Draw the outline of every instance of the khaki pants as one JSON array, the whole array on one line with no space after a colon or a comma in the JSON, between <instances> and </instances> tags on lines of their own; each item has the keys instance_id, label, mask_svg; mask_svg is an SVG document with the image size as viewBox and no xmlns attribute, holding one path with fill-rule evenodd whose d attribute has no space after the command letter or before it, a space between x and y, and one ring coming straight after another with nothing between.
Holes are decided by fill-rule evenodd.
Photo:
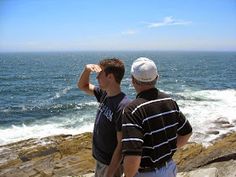
<instances>
[{"instance_id":1,"label":"khaki pants","mask_svg":"<svg viewBox=\"0 0 236 177\"><path fill-rule=\"evenodd\" d=\"M96 161L95 176L96 177L105 177L105 173L108 166L109 165L106 165L98 161ZM114 176L115 177L122 177L123 171L122 165L121 164Z\"/></svg>"}]
</instances>

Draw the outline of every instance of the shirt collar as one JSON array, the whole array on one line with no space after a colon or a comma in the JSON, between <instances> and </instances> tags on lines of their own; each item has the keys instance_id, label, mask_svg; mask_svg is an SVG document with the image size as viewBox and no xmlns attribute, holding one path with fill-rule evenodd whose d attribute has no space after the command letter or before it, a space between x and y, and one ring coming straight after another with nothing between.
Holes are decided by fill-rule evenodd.
<instances>
[{"instance_id":1,"label":"shirt collar","mask_svg":"<svg viewBox=\"0 0 236 177\"><path fill-rule=\"evenodd\" d=\"M152 89L145 90L141 92L138 94L137 94L136 98L147 98L151 99L156 98L156 95L158 95L158 89L156 88L150 88Z\"/></svg>"}]
</instances>

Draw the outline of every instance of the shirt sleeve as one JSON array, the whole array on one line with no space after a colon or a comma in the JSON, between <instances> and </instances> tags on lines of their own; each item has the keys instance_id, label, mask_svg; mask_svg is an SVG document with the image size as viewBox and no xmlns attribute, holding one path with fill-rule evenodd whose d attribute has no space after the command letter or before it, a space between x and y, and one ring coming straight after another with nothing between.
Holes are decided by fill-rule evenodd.
<instances>
[{"instance_id":1,"label":"shirt sleeve","mask_svg":"<svg viewBox=\"0 0 236 177\"><path fill-rule=\"evenodd\" d=\"M192 132L192 127L189 122L186 118L181 111L180 111L178 115L178 126L177 133L182 136L186 135Z\"/></svg>"},{"instance_id":2,"label":"shirt sleeve","mask_svg":"<svg viewBox=\"0 0 236 177\"><path fill-rule=\"evenodd\" d=\"M125 155L136 155L141 156L142 152L143 138L142 127L142 123L137 115L138 114L133 115L129 108L125 108L125 109L122 116L122 153Z\"/></svg>"},{"instance_id":3,"label":"shirt sleeve","mask_svg":"<svg viewBox=\"0 0 236 177\"><path fill-rule=\"evenodd\" d=\"M122 110L118 110L118 112L116 112L116 118L115 123L116 127L116 131L119 131L119 133L122 129Z\"/></svg>"},{"instance_id":4,"label":"shirt sleeve","mask_svg":"<svg viewBox=\"0 0 236 177\"><path fill-rule=\"evenodd\" d=\"M102 102L102 96L104 95L104 91L102 91L99 87L95 87L94 92L94 94L96 98L99 103Z\"/></svg>"},{"instance_id":5,"label":"shirt sleeve","mask_svg":"<svg viewBox=\"0 0 236 177\"><path fill-rule=\"evenodd\" d=\"M177 115L176 116L178 124L177 129L177 134L183 136L188 134L192 132L192 127L191 125L184 115L180 110L178 105L176 101L173 101L174 106L175 106L178 111Z\"/></svg>"},{"instance_id":6,"label":"shirt sleeve","mask_svg":"<svg viewBox=\"0 0 236 177\"><path fill-rule=\"evenodd\" d=\"M116 113L116 122L115 120L116 126L116 131L122 131L122 118L125 107L130 103L130 101L127 97L123 97L125 98L121 101Z\"/></svg>"}]
</instances>

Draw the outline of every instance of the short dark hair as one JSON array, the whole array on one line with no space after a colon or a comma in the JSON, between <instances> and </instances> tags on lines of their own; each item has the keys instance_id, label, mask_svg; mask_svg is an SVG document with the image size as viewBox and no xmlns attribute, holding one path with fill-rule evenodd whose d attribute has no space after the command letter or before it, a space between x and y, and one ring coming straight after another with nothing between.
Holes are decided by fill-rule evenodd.
<instances>
[{"instance_id":1,"label":"short dark hair","mask_svg":"<svg viewBox=\"0 0 236 177\"><path fill-rule=\"evenodd\" d=\"M113 74L115 79L118 84L120 84L122 79L123 79L123 78L125 71L124 63L120 60L122 59L116 58L106 58L108 59L104 59L99 62L99 65L103 67L104 69L105 74L107 75L111 73L112 74Z\"/></svg>"},{"instance_id":2,"label":"short dark hair","mask_svg":"<svg viewBox=\"0 0 236 177\"><path fill-rule=\"evenodd\" d=\"M153 81L147 82L143 82L136 79L135 79L133 75L132 74L132 78L133 80L136 84L141 86L146 85L150 85L151 87L151 85L155 86L158 78L157 76Z\"/></svg>"}]
</instances>

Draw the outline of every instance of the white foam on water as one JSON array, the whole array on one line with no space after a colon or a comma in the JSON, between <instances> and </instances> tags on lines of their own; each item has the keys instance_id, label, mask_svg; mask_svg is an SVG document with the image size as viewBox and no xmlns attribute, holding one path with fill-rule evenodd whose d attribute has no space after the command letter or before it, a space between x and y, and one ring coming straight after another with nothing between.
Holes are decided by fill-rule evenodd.
<instances>
[{"instance_id":1,"label":"white foam on water","mask_svg":"<svg viewBox=\"0 0 236 177\"><path fill-rule=\"evenodd\" d=\"M73 135L78 134L85 132L92 132L93 128L93 123L91 122L80 124L82 125L78 127L74 126L75 127L69 126L64 126L73 124L76 120L72 119L64 118L65 122L62 121L58 122L47 122L43 124L39 122L33 125L26 126L25 124L19 125L21 126L12 125L10 128L0 129L0 145L3 145L31 138L39 138L56 135L63 134L69 134ZM79 121L81 122L84 120L82 119Z\"/></svg>"},{"instance_id":2,"label":"white foam on water","mask_svg":"<svg viewBox=\"0 0 236 177\"><path fill-rule=\"evenodd\" d=\"M192 91L189 89L182 92L176 94L178 98L177 102L181 110L186 116L192 125L193 127L193 136L191 137L191 141L208 145L209 143L227 133L231 132L236 131L236 90L232 89L224 90L212 90ZM71 134L73 135L85 132L92 132L94 119L95 119L96 109L88 113L84 112L81 108L88 106L97 106L97 102L93 101L91 102L78 104L76 108L78 111L77 113L69 114L59 117L53 117L49 119L39 120L35 122L31 125L13 125L7 128L0 128L0 145L11 143L26 139L33 138L39 138L61 134Z\"/></svg>"},{"instance_id":3,"label":"white foam on water","mask_svg":"<svg viewBox=\"0 0 236 177\"><path fill-rule=\"evenodd\" d=\"M39 138L61 134L71 134L73 135L85 132L92 132L93 128L94 118L95 120L96 111L98 104L96 101L90 101L88 102L80 103L70 106L75 108L76 112L68 113L64 115L60 115L48 118L36 120L33 123L29 124L14 125L14 124L9 127L0 127L0 145L8 144L11 143L31 138ZM30 107L22 105L22 110L20 106L19 109L20 111L29 110L33 110L34 107L30 106ZM60 104L54 105L50 108L57 109L66 109ZM10 107L7 111L13 111ZM88 108L92 110L94 111L89 111Z\"/></svg>"},{"instance_id":4,"label":"white foam on water","mask_svg":"<svg viewBox=\"0 0 236 177\"><path fill-rule=\"evenodd\" d=\"M69 86L60 91L55 93L55 96L50 99L57 99L67 94L69 90L70 91L72 88L73 87Z\"/></svg>"},{"instance_id":5,"label":"white foam on water","mask_svg":"<svg viewBox=\"0 0 236 177\"><path fill-rule=\"evenodd\" d=\"M207 144L225 134L231 132L236 131L236 90L232 89L226 90L212 90L192 91L188 90L181 93L176 94L184 98L177 101L179 105L181 110L186 116L192 125L194 130L194 134L192 137L192 141L200 143Z\"/></svg>"}]
</instances>

